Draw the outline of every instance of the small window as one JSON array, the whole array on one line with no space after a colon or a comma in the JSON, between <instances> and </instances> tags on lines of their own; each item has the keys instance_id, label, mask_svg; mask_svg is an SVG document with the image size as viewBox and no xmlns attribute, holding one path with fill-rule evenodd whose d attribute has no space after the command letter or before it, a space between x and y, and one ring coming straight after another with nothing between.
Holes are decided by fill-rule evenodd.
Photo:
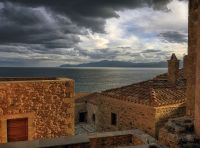
<instances>
[{"instance_id":1,"label":"small window","mask_svg":"<svg viewBox=\"0 0 200 148\"><path fill-rule=\"evenodd\" d=\"M92 121L95 122L96 118L95 114L93 114L92 117Z\"/></svg>"},{"instance_id":2,"label":"small window","mask_svg":"<svg viewBox=\"0 0 200 148\"><path fill-rule=\"evenodd\" d=\"M117 126L115 125L117 125L117 115L115 113L111 113L111 125Z\"/></svg>"}]
</instances>

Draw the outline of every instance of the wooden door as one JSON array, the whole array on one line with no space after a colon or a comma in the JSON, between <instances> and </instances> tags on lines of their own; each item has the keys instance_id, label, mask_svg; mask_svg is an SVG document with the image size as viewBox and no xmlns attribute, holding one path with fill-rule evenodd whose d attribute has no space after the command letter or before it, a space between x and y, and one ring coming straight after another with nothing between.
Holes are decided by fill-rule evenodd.
<instances>
[{"instance_id":1,"label":"wooden door","mask_svg":"<svg viewBox=\"0 0 200 148\"><path fill-rule=\"evenodd\" d=\"M7 141L10 142L20 141L24 141L28 140L28 119L26 118L21 118L17 119L13 119L7 120Z\"/></svg>"}]
</instances>

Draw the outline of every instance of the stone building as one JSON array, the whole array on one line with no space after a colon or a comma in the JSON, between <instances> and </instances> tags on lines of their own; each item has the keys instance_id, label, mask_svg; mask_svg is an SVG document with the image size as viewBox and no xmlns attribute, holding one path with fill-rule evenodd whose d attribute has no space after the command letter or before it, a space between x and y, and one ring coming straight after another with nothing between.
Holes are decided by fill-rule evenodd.
<instances>
[{"instance_id":1,"label":"stone building","mask_svg":"<svg viewBox=\"0 0 200 148\"><path fill-rule=\"evenodd\" d=\"M151 80L146 81L119 88L104 91L100 93L94 93L87 96L81 97L76 100L76 123L80 123L78 122L81 121L94 125L95 129L99 131L128 130L129 129L137 128L142 130L153 136L157 136L159 128L170 118L184 116L186 112L185 101L186 82L183 76L183 70L179 70L178 61L175 55L172 55L171 59L169 62L169 72L165 74L160 75ZM86 119L79 119L84 116Z\"/></svg>"},{"instance_id":2,"label":"stone building","mask_svg":"<svg viewBox=\"0 0 200 148\"><path fill-rule=\"evenodd\" d=\"M194 24L195 23L197 24L194 29L195 29L197 33L196 37L197 35L196 43L197 45L195 49L193 50L196 51L196 68L195 75L196 73L195 79L196 77L195 94L195 117L194 121L195 125L195 131L198 136L200 136L200 31L199 27L200 23L200 2L198 1L195 2L197 9L194 8L190 11L197 11L198 16L197 14L196 20L194 20ZM191 2L192 4L192 1Z\"/></svg>"},{"instance_id":3,"label":"stone building","mask_svg":"<svg viewBox=\"0 0 200 148\"><path fill-rule=\"evenodd\" d=\"M52 138L66 136L74 134L74 103L73 99L74 93L74 81L70 79L64 78L0 78L0 143L4 143L8 142L19 141L34 140L39 139Z\"/></svg>"},{"instance_id":4,"label":"stone building","mask_svg":"<svg viewBox=\"0 0 200 148\"><path fill-rule=\"evenodd\" d=\"M187 80L187 89L186 93L187 103L186 107L187 109L187 116L182 118L173 119L168 121L164 128L161 129L159 137L159 141L164 144L170 147L178 148L187 147L200 147L200 49L199 51L200 45L200 32L199 28L200 24L200 1L198 0L189 0L189 35L188 50L188 54L184 59L184 63L185 67L184 74Z\"/></svg>"},{"instance_id":5,"label":"stone building","mask_svg":"<svg viewBox=\"0 0 200 148\"><path fill-rule=\"evenodd\" d=\"M185 70L187 82L187 115L194 117L195 129L195 131L199 137L200 135L200 49L199 51L200 45L200 31L199 27L200 23L200 4L199 0L190 0L189 3L189 31L188 54L185 59L186 59L185 64L186 62L186 70Z\"/></svg>"}]
</instances>

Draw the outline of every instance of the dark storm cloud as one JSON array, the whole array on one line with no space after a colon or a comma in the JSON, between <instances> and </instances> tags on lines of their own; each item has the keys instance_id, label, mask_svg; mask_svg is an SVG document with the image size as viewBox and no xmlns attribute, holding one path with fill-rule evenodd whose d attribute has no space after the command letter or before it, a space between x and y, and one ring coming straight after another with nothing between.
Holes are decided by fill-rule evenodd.
<instances>
[{"instance_id":1,"label":"dark storm cloud","mask_svg":"<svg viewBox=\"0 0 200 148\"><path fill-rule=\"evenodd\" d=\"M159 35L163 41L167 42L176 43L186 43L188 41L188 37L187 34L180 33L175 31L171 31L167 32L161 33Z\"/></svg>"},{"instance_id":2,"label":"dark storm cloud","mask_svg":"<svg viewBox=\"0 0 200 148\"><path fill-rule=\"evenodd\" d=\"M154 9L163 10L167 10L166 4L173 0L58 0L8 0L4 0L1 2L7 2L9 1L16 4L20 4L31 7L43 7L48 8L60 14L62 14L70 18L72 21L80 26L83 26L91 29L95 32L104 32L104 29L105 19L113 17L118 17L116 11L126 9L130 9L145 6L153 7ZM35 21L34 17L32 21Z\"/></svg>"},{"instance_id":3,"label":"dark storm cloud","mask_svg":"<svg viewBox=\"0 0 200 148\"><path fill-rule=\"evenodd\" d=\"M55 42L55 40L64 39L68 41L71 36L72 40L65 44L70 46L79 42L79 39L74 39L76 34L80 34L82 30L81 26L82 27L90 28L93 32L104 32L104 28L105 20L112 17L118 17L116 11L131 8L135 8L145 6L149 6L155 8L155 9L166 10L166 4L170 2L171 0L110 0L70 0L17 0L1 0L4 9L0 9L0 43L26 43L45 44L45 42ZM54 45L49 45L49 47L59 46L58 45ZM49 18L56 22L50 22ZM66 38L66 34L71 34Z\"/></svg>"},{"instance_id":4,"label":"dark storm cloud","mask_svg":"<svg viewBox=\"0 0 200 148\"><path fill-rule=\"evenodd\" d=\"M0 45L0 51L3 52L12 53L27 54L31 52L32 51L30 51L26 48L13 45Z\"/></svg>"},{"instance_id":5,"label":"dark storm cloud","mask_svg":"<svg viewBox=\"0 0 200 148\"><path fill-rule=\"evenodd\" d=\"M60 40L65 40L66 47L72 46L78 42L79 42L79 38L74 35L79 34L81 34L81 28L79 32L79 30L71 21L64 17L48 12L43 8L34 9L32 8L24 7L10 3L5 3L3 9L0 9L0 43L14 43L37 44L45 44L50 43L50 46L54 46L52 44L56 44L56 41L58 41L58 45L62 41Z\"/></svg>"},{"instance_id":6,"label":"dark storm cloud","mask_svg":"<svg viewBox=\"0 0 200 148\"><path fill-rule=\"evenodd\" d=\"M108 48L104 49L94 49L94 51L88 51L81 48L77 50L77 44L81 41L78 35L85 35L88 33L88 29L98 33L104 33L104 27L106 19L118 16L116 12L120 10L131 9L148 6L154 9L164 11L168 10L166 4L173 0L0 0L0 53L16 53L16 59L10 60L14 57L9 58L10 62L19 61L24 64L27 59L30 63L36 60L64 60L58 56L66 55L69 60L73 60L68 57L71 57L79 55L89 57L92 59L111 58L115 58L119 55L129 54L122 51L128 47L121 48L121 51ZM70 49L75 48L74 51ZM48 58L45 56L48 55Z\"/></svg>"}]
</instances>

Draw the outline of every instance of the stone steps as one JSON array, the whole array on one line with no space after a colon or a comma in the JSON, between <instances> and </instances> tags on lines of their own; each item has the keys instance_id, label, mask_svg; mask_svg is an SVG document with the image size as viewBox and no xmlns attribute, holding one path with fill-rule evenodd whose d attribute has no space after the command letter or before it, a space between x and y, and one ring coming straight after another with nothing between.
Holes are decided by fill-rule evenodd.
<instances>
[{"instance_id":1,"label":"stone steps","mask_svg":"<svg viewBox=\"0 0 200 148\"><path fill-rule=\"evenodd\" d=\"M92 133L96 132L95 126L91 124L78 124L78 126L77 124L75 129L76 131L76 135L88 133Z\"/></svg>"}]
</instances>

